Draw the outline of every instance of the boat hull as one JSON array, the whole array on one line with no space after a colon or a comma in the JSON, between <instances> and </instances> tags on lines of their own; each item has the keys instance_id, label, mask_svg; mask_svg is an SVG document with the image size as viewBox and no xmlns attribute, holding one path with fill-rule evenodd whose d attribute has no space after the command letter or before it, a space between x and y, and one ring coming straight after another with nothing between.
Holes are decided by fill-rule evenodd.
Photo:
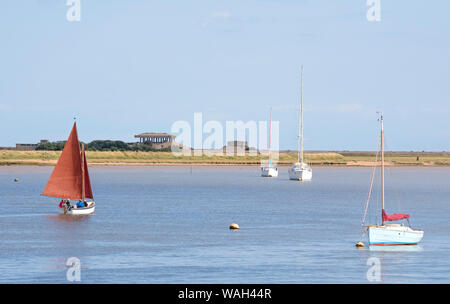
<instances>
[{"instance_id":1,"label":"boat hull","mask_svg":"<svg viewBox=\"0 0 450 304\"><path fill-rule=\"evenodd\" d=\"M290 180L307 181L313 180L312 179L312 170L290 168L289 171L289 176Z\"/></svg>"},{"instance_id":2,"label":"boat hull","mask_svg":"<svg viewBox=\"0 0 450 304\"><path fill-rule=\"evenodd\" d=\"M278 172L277 168L269 167L265 167L261 168L261 176L264 177L278 177Z\"/></svg>"},{"instance_id":3,"label":"boat hull","mask_svg":"<svg viewBox=\"0 0 450 304\"><path fill-rule=\"evenodd\" d=\"M87 207L81 208L74 208L70 209L64 208L60 208L62 213L64 214L73 215L85 215L94 213L95 209L95 203Z\"/></svg>"},{"instance_id":4,"label":"boat hull","mask_svg":"<svg viewBox=\"0 0 450 304\"><path fill-rule=\"evenodd\" d=\"M419 243L423 237L423 231L415 230L408 227L400 226L391 227L387 226L375 226L373 227L369 227L369 244L372 245L381 246L404 245L415 245Z\"/></svg>"}]
</instances>

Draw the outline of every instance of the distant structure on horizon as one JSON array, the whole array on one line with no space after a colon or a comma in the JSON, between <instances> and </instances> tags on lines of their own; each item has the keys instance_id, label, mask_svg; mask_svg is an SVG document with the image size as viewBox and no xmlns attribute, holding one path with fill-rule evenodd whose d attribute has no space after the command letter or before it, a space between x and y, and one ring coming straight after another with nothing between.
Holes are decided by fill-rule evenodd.
<instances>
[{"instance_id":1,"label":"distant structure on horizon","mask_svg":"<svg viewBox=\"0 0 450 304\"><path fill-rule=\"evenodd\" d=\"M247 141L228 141L226 146L223 147L223 152L227 154L244 154L244 153L249 151L250 150L255 150L255 148L250 148Z\"/></svg>"},{"instance_id":2,"label":"distant structure on horizon","mask_svg":"<svg viewBox=\"0 0 450 304\"><path fill-rule=\"evenodd\" d=\"M143 144L150 145L152 148L157 149L165 149L170 148L176 137L176 136L166 133L154 133L148 132L146 133L142 133L134 136L135 138L139 138L139 143L137 144Z\"/></svg>"},{"instance_id":3,"label":"distant structure on horizon","mask_svg":"<svg viewBox=\"0 0 450 304\"><path fill-rule=\"evenodd\" d=\"M1 147L0 149L3 150L10 150L25 151L29 151L36 150L36 149L39 144L46 143L49 141L47 140L40 140L40 142L35 144L29 144L21 143L17 143L15 147Z\"/></svg>"}]
</instances>

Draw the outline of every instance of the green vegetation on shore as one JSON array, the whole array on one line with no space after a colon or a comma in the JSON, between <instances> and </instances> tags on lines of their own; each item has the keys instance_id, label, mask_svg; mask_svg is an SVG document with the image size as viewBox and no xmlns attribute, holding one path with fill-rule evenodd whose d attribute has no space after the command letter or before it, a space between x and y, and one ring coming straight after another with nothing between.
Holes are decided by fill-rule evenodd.
<instances>
[{"instance_id":1,"label":"green vegetation on shore","mask_svg":"<svg viewBox=\"0 0 450 304\"><path fill-rule=\"evenodd\" d=\"M156 150L152 148L150 144L146 143L140 145L136 144L129 144L122 141L104 140L95 140L91 142L86 144L86 149L90 151L103 151L107 152L112 151L135 151L152 152L159 151L170 152L170 148L160 150ZM36 148L36 151L62 151L65 145L66 141L59 141L57 142L40 142Z\"/></svg>"},{"instance_id":2,"label":"green vegetation on shore","mask_svg":"<svg viewBox=\"0 0 450 304\"><path fill-rule=\"evenodd\" d=\"M261 161L267 159L265 155L226 156L228 155L200 156L177 156L169 152L114 151L87 151L87 159L89 164L108 165L123 165L182 164L211 165L260 165ZM313 165L369 166L373 165L375 158L375 153L371 152L311 152L305 154L305 160ZM385 157L387 165L433 166L446 166L450 165L450 153L412 152L386 152ZM61 151L26 151L0 150L0 165L54 165L59 157ZM291 152L280 152L278 165L289 165L296 161L297 153L293 151Z\"/></svg>"}]
</instances>

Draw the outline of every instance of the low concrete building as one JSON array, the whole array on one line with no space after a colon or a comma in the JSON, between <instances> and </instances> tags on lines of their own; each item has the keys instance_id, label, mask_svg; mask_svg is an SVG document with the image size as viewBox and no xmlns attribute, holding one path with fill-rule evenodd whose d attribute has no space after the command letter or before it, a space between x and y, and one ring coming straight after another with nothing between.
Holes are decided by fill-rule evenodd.
<instances>
[{"instance_id":1,"label":"low concrete building","mask_svg":"<svg viewBox=\"0 0 450 304\"><path fill-rule=\"evenodd\" d=\"M41 140L40 143L36 144L25 144L17 143L16 146L15 150L24 151L35 150L39 144L46 143L49 141L47 140Z\"/></svg>"},{"instance_id":2,"label":"low concrete building","mask_svg":"<svg viewBox=\"0 0 450 304\"><path fill-rule=\"evenodd\" d=\"M30 150L35 150L38 145L39 144L22 144L18 143L17 145L16 143L16 150L23 150L21 151Z\"/></svg>"},{"instance_id":3,"label":"low concrete building","mask_svg":"<svg viewBox=\"0 0 450 304\"><path fill-rule=\"evenodd\" d=\"M139 143L137 144L146 144L151 146L152 148L157 149L163 149L170 148L176 137L176 136L166 133L153 133L149 132L147 133L142 133L134 136L135 138L139 138Z\"/></svg>"},{"instance_id":4,"label":"low concrete building","mask_svg":"<svg viewBox=\"0 0 450 304\"><path fill-rule=\"evenodd\" d=\"M249 150L248 143L247 141L228 141L226 146L223 147L223 152L227 154L245 154L245 152Z\"/></svg>"}]
</instances>

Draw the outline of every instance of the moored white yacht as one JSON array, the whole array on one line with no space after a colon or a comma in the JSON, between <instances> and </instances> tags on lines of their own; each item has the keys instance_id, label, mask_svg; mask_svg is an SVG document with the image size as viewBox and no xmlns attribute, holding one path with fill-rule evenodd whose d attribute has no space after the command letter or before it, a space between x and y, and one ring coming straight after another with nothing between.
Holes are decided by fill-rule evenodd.
<instances>
[{"instance_id":1,"label":"moored white yacht","mask_svg":"<svg viewBox=\"0 0 450 304\"><path fill-rule=\"evenodd\" d=\"M402 224L388 224L385 222L396 221L405 219L409 222L410 214L397 213L399 214L387 214L385 210L384 175L384 150L383 143L384 139L383 120L383 115L380 116L381 128L381 188L382 196L381 194L382 204L382 220L381 225L366 225L364 222L370 199L370 195L371 191L369 191L369 196L367 201L365 214L363 218L362 226L367 227L369 240L369 245L383 246L396 245L416 245L423 239L424 231L411 228ZM370 188L372 190L373 180L373 175L372 177L372 182Z\"/></svg>"},{"instance_id":2,"label":"moored white yacht","mask_svg":"<svg viewBox=\"0 0 450 304\"><path fill-rule=\"evenodd\" d=\"M270 113L269 132L269 143L268 156L268 160L267 164L261 167L261 176L264 177L278 177L278 169L272 165L271 154L271 131L272 113L272 109L270 109Z\"/></svg>"},{"instance_id":3,"label":"moored white yacht","mask_svg":"<svg viewBox=\"0 0 450 304\"><path fill-rule=\"evenodd\" d=\"M261 168L261 176L264 177L278 177L278 169L269 165Z\"/></svg>"},{"instance_id":4,"label":"moored white yacht","mask_svg":"<svg viewBox=\"0 0 450 304\"><path fill-rule=\"evenodd\" d=\"M292 180L304 181L308 181L312 179L312 168L307 164L303 162L303 67L302 65L301 74L301 101L300 106L299 141L299 145L298 158L296 163L292 164L289 170L289 178Z\"/></svg>"},{"instance_id":5,"label":"moored white yacht","mask_svg":"<svg viewBox=\"0 0 450 304\"><path fill-rule=\"evenodd\" d=\"M312 178L312 168L307 164L302 162L298 162L293 164L292 164L289 170L289 177L291 180L306 181L310 181Z\"/></svg>"}]
</instances>

